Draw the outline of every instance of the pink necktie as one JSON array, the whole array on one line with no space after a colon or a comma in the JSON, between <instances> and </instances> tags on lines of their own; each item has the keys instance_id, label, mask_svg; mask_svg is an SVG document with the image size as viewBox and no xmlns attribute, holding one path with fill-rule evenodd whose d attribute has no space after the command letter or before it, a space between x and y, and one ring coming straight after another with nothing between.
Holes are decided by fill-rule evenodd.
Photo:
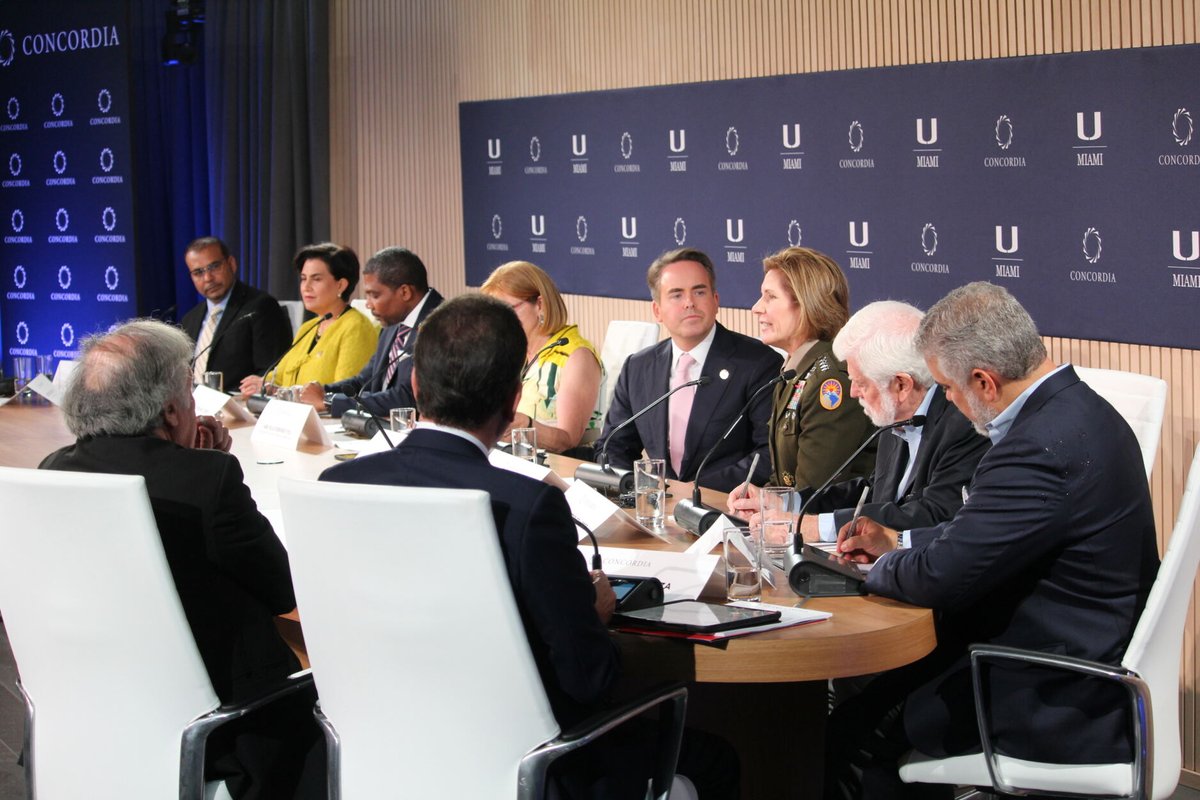
<instances>
[{"instance_id":1,"label":"pink necktie","mask_svg":"<svg viewBox=\"0 0 1200 800\"><path fill-rule=\"evenodd\" d=\"M676 477L681 477L681 465L686 443L686 433L696 388L692 387L673 394L669 401L669 448L671 465ZM688 382L690 369L697 362L688 353L682 353L679 359L671 380L672 389Z\"/></svg>"}]
</instances>

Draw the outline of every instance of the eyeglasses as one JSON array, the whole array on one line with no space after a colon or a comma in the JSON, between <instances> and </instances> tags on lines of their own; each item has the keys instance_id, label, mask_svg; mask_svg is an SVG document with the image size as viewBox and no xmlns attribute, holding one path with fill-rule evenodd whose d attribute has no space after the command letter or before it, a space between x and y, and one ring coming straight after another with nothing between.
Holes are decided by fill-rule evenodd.
<instances>
[{"instance_id":1,"label":"eyeglasses","mask_svg":"<svg viewBox=\"0 0 1200 800\"><path fill-rule=\"evenodd\" d=\"M527 299L522 299L515 303L509 304L511 309L515 311L522 305L526 303L533 302Z\"/></svg>"},{"instance_id":2,"label":"eyeglasses","mask_svg":"<svg viewBox=\"0 0 1200 800\"><path fill-rule=\"evenodd\" d=\"M226 261L225 258L211 263L204 267L189 271L190 276L195 280L200 280L206 275L214 273L223 267Z\"/></svg>"}]
</instances>

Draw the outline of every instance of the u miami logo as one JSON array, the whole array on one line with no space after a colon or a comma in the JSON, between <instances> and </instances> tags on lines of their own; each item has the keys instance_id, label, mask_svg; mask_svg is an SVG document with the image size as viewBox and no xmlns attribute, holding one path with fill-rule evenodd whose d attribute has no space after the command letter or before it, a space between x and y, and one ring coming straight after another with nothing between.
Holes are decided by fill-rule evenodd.
<instances>
[{"instance_id":1,"label":"u miami logo","mask_svg":"<svg viewBox=\"0 0 1200 800\"><path fill-rule=\"evenodd\" d=\"M1089 135L1087 131L1086 112L1077 112L1076 119L1077 138L1082 141L1095 141L1101 138L1102 134L1101 111L1094 111L1092 114L1092 133Z\"/></svg>"},{"instance_id":2,"label":"u miami logo","mask_svg":"<svg viewBox=\"0 0 1200 800\"><path fill-rule=\"evenodd\" d=\"M932 145L936 143L938 138L938 119L935 117L929 119L929 133L926 137L925 128L925 120L921 118L916 118L916 138L918 143L924 145Z\"/></svg>"},{"instance_id":3,"label":"u miami logo","mask_svg":"<svg viewBox=\"0 0 1200 800\"><path fill-rule=\"evenodd\" d=\"M789 124L782 124L782 137L783 147L787 150L795 150L799 149L801 142L800 123L791 123L789 136Z\"/></svg>"},{"instance_id":4,"label":"u miami logo","mask_svg":"<svg viewBox=\"0 0 1200 800\"><path fill-rule=\"evenodd\" d=\"M1019 245L1019 235L1018 226L1010 226L1010 235L1011 241L1009 245L1005 247L1004 240L1004 233L1003 226L997 225L995 229L995 247L998 252L1006 254L1011 254L1017 252Z\"/></svg>"},{"instance_id":5,"label":"u miami logo","mask_svg":"<svg viewBox=\"0 0 1200 800\"><path fill-rule=\"evenodd\" d=\"M621 229L623 240L628 241L636 240L637 236L637 217L623 217L621 219Z\"/></svg>"},{"instance_id":6,"label":"u miami logo","mask_svg":"<svg viewBox=\"0 0 1200 800\"><path fill-rule=\"evenodd\" d=\"M669 132L669 148L672 153L682 153L686 148L686 130L682 129L676 130L672 128Z\"/></svg>"},{"instance_id":7,"label":"u miami logo","mask_svg":"<svg viewBox=\"0 0 1200 800\"><path fill-rule=\"evenodd\" d=\"M851 246L859 248L865 248L869 243L869 223L866 221L862 221L862 230L861 241L858 235L856 222L850 220L849 225L849 238Z\"/></svg>"},{"instance_id":8,"label":"u miami logo","mask_svg":"<svg viewBox=\"0 0 1200 800\"><path fill-rule=\"evenodd\" d=\"M501 140L497 138L498 139L487 139L487 151L489 159L496 160L500 159L501 153Z\"/></svg>"},{"instance_id":9,"label":"u miami logo","mask_svg":"<svg viewBox=\"0 0 1200 800\"><path fill-rule=\"evenodd\" d=\"M571 140L572 142L572 152L575 156L579 157L586 156L587 148L586 134L572 134Z\"/></svg>"},{"instance_id":10,"label":"u miami logo","mask_svg":"<svg viewBox=\"0 0 1200 800\"><path fill-rule=\"evenodd\" d=\"M726 218L726 229L727 241L731 243L739 243L743 241L744 237L744 233L743 218L736 219ZM735 231L735 221L736 223L736 234Z\"/></svg>"},{"instance_id":11,"label":"u miami logo","mask_svg":"<svg viewBox=\"0 0 1200 800\"><path fill-rule=\"evenodd\" d=\"M544 215L536 214L531 216L531 235L537 237L541 237L545 235L545 222Z\"/></svg>"},{"instance_id":12,"label":"u miami logo","mask_svg":"<svg viewBox=\"0 0 1200 800\"><path fill-rule=\"evenodd\" d=\"M1191 236L1190 247L1190 255L1185 256L1182 251L1182 232L1178 230L1173 230L1173 253L1176 259L1180 261L1195 261L1200 259L1200 231L1190 231Z\"/></svg>"}]
</instances>

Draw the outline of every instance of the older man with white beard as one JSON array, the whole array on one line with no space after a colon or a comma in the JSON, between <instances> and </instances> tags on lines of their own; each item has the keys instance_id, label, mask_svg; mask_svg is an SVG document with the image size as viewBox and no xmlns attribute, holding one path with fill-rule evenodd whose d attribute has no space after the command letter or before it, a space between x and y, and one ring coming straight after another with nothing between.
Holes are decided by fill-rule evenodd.
<instances>
[{"instance_id":1,"label":"older man with white beard","mask_svg":"<svg viewBox=\"0 0 1200 800\"><path fill-rule=\"evenodd\" d=\"M852 384L851 395L857 398L874 425L881 427L916 416L925 416L925 425L900 427L881 437L868 502L863 508L863 515L897 531L930 526L952 518L963 503L963 490L990 444L950 402L933 380L925 361L913 342L924 315L919 309L902 302L884 301L869 304L852 316L832 343L835 355L846 362ZM839 528L849 522L867 479L860 478L834 485L814 501L808 510L821 513L803 518L800 529L806 541L836 542Z\"/></svg>"}]
</instances>

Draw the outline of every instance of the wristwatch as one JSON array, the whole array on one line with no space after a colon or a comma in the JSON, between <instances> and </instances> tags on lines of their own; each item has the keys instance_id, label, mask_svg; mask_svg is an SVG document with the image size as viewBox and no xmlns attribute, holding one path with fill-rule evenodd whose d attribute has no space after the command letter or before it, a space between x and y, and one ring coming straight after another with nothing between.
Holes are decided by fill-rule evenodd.
<instances>
[{"instance_id":1,"label":"wristwatch","mask_svg":"<svg viewBox=\"0 0 1200 800\"><path fill-rule=\"evenodd\" d=\"M326 391L324 394L324 404L327 410L332 408L334 398L337 393Z\"/></svg>"}]
</instances>

